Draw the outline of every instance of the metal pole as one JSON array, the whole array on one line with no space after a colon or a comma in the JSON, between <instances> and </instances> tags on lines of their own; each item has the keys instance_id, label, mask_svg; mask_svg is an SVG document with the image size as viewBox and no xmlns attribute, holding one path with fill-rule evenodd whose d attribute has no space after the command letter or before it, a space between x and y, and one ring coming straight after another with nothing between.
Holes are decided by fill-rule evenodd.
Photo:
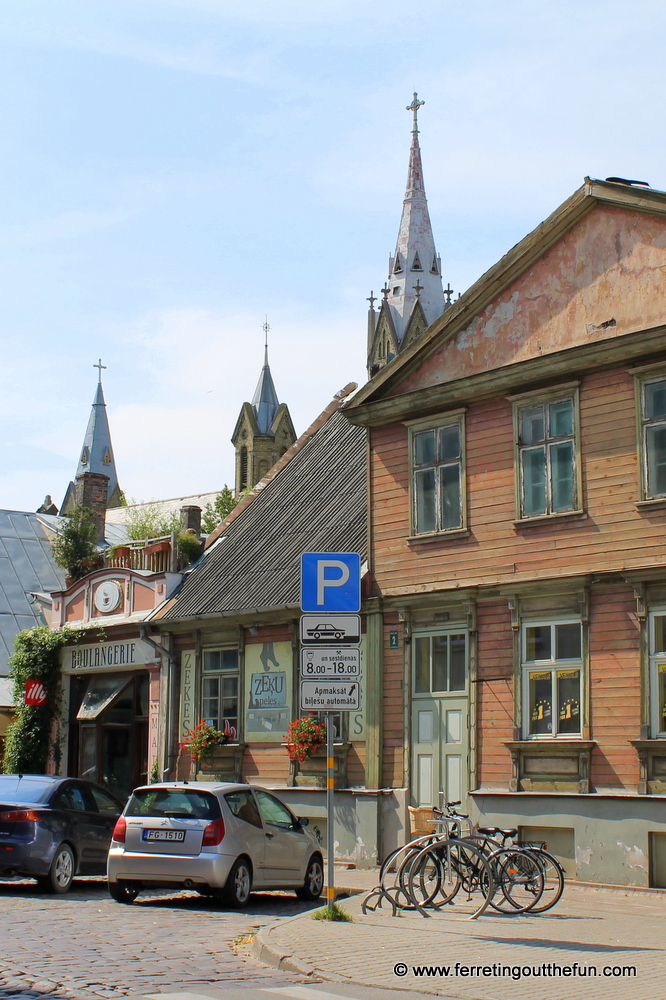
<instances>
[{"instance_id":1,"label":"metal pole","mask_svg":"<svg viewBox=\"0 0 666 1000\"><path fill-rule=\"evenodd\" d=\"M327 905L332 914L335 898L334 875L334 788L335 772L334 749L334 730L333 715L328 713L326 717L327 759L326 805L327 811Z\"/></svg>"}]
</instances>

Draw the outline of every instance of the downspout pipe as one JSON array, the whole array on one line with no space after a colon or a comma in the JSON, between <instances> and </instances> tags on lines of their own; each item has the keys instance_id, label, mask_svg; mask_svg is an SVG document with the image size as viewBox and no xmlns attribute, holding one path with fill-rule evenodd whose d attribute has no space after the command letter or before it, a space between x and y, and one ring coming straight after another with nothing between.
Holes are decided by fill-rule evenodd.
<instances>
[{"instance_id":1,"label":"downspout pipe","mask_svg":"<svg viewBox=\"0 0 666 1000\"><path fill-rule=\"evenodd\" d=\"M139 625L140 638L151 646L162 656L168 660L167 677L167 701L165 747L166 752L163 758L168 765L162 769L162 780L166 780L173 774L175 767L174 739L175 725L174 708L175 704L174 693L175 671L176 662L174 654L152 638L145 625Z\"/></svg>"}]
</instances>

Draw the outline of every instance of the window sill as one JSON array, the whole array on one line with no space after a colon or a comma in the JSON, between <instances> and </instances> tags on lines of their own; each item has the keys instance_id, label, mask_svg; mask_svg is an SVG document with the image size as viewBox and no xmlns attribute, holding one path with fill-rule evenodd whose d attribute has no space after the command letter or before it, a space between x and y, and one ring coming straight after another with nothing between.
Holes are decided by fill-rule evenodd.
<instances>
[{"instance_id":1,"label":"window sill","mask_svg":"<svg viewBox=\"0 0 666 1000\"><path fill-rule=\"evenodd\" d=\"M586 740L581 737L569 736L558 736L554 737L540 736L535 736L516 741L508 741L504 743L507 748L517 750L528 750L532 751L537 747L541 747L550 751L557 748L563 751L591 750L596 745L596 741Z\"/></svg>"},{"instance_id":2,"label":"window sill","mask_svg":"<svg viewBox=\"0 0 666 1000\"><path fill-rule=\"evenodd\" d=\"M416 543L437 540L444 540L452 538L457 539L467 537L471 534L470 529L466 528L460 529L453 529L449 531L443 531L424 533L408 536L406 540L410 545Z\"/></svg>"},{"instance_id":3,"label":"window sill","mask_svg":"<svg viewBox=\"0 0 666 1000\"><path fill-rule=\"evenodd\" d=\"M569 511L537 516L528 518L517 519L512 522L514 526L519 527L529 526L535 524L542 524L554 521L569 520L577 520L586 519L588 516L586 512L581 509L576 511Z\"/></svg>"},{"instance_id":4,"label":"window sill","mask_svg":"<svg viewBox=\"0 0 666 1000\"><path fill-rule=\"evenodd\" d=\"M644 510L666 508L666 497L662 497L662 498L637 501L635 505L638 510Z\"/></svg>"}]
</instances>

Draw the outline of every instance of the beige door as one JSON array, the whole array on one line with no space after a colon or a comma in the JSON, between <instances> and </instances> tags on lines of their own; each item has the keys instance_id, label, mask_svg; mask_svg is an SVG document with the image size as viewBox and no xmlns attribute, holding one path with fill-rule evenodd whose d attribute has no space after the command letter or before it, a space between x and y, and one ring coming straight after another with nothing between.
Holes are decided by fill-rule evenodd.
<instances>
[{"instance_id":1,"label":"beige door","mask_svg":"<svg viewBox=\"0 0 666 1000\"><path fill-rule=\"evenodd\" d=\"M413 634L412 736L412 771L411 794L413 805L421 807L439 806L441 801L464 801L469 787L469 715L467 649L467 635L463 632L448 631L439 633Z\"/></svg>"}]
</instances>

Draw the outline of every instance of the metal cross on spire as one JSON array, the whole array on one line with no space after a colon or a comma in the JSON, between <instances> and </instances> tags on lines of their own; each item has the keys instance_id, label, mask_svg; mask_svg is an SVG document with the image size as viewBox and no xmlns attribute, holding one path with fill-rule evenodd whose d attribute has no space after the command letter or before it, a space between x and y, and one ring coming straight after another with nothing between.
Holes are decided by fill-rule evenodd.
<instances>
[{"instance_id":1,"label":"metal cross on spire","mask_svg":"<svg viewBox=\"0 0 666 1000\"><path fill-rule=\"evenodd\" d=\"M107 366L102 365L101 361L101 357L98 361L98 363L93 365L93 367L98 368L99 372L98 373L98 379L100 385L101 383L101 372L103 369L106 370Z\"/></svg>"},{"instance_id":2,"label":"metal cross on spire","mask_svg":"<svg viewBox=\"0 0 666 1000\"><path fill-rule=\"evenodd\" d=\"M412 131L414 135L419 132L417 114L418 116L418 109L426 103L426 102L418 100L418 96L416 92L414 92L412 103L405 109L413 111L413 127Z\"/></svg>"},{"instance_id":3,"label":"metal cross on spire","mask_svg":"<svg viewBox=\"0 0 666 1000\"><path fill-rule=\"evenodd\" d=\"M262 328L264 332L265 338L265 351L264 366L268 366L268 334L271 329L266 316L264 324L262 324Z\"/></svg>"}]
</instances>

